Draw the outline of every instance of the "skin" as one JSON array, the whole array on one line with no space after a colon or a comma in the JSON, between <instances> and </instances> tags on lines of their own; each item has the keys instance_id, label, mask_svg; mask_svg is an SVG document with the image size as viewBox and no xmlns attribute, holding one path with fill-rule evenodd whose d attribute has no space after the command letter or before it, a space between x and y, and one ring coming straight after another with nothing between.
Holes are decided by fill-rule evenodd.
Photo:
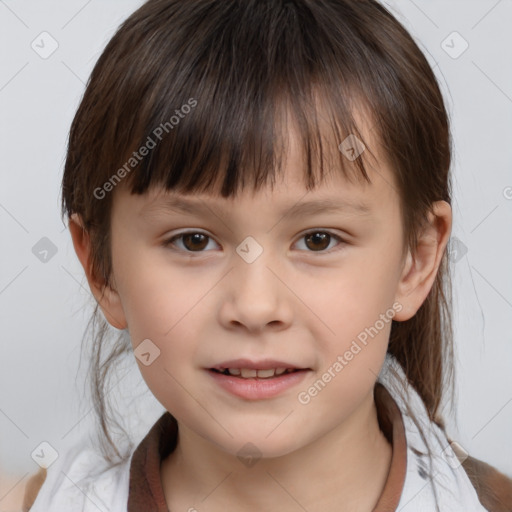
<instances>
[{"instance_id":1,"label":"skin","mask_svg":"<svg viewBox=\"0 0 512 512\"><path fill-rule=\"evenodd\" d=\"M179 435L177 449L162 462L162 484L170 510L224 511L228 510L335 511L371 511L382 493L393 453L378 424L373 389L387 352L391 321L306 405L299 403L297 393L308 389L350 346L360 332L371 326L395 303L401 306L392 319L403 322L414 315L430 291L451 231L451 208L444 200L434 204L430 222L422 234L416 251L403 253L399 201L392 173L381 154L368 171L373 184L351 183L334 173L307 195L299 170L303 166L293 130L282 176L275 187L229 199L195 194L210 210L206 216L165 212L158 202L177 194L154 189L144 196L132 196L120 185L114 195L112 218L113 285L107 288L89 272L90 241L75 215L69 225L75 249L86 272L89 284L109 323L117 329L129 329L134 349L146 338L160 348L160 355L147 367L136 358L140 371L152 393L179 422ZM235 357L280 359L311 369L301 384L273 398L255 401L236 397L219 388L205 369ZM301 217L282 216L284 205L327 196L364 202L371 207L370 215L357 215L351 212L323 213ZM234 250L250 234L264 250L250 265ZM254 443L262 454L256 464L247 468L236 456L246 442ZM173 248L163 241L188 230L198 230L210 236L201 243L177 239ZM314 230L340 236L344 242L333 237L324 245L303 237ZM372 140L369 131L362 131L367 140Z\"/></svg>"}]
</instances>

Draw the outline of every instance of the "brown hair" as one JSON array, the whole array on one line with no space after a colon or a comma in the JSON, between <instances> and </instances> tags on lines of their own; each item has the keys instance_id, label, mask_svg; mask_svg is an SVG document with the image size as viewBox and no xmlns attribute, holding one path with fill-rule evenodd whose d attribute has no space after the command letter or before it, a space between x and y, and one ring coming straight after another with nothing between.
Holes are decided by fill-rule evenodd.
<instances>
[{"instance_id":1,"label":"brown hair","mask_svg":"<svg viewBox=\"0 0 512 512\"><path fill-rule=\"evenodd\" d=\"M118 182L140 195L155 185L182 192L209 191L228 197L249 184L256 189L274 179L285 143L284 113L292 112L298 125L304 153L306 187L312 188L324 170L324 147L318 124L329 126L337 146L350 134L355 134L368 148L349 168L340 150L337 170L370 181L363 162L372 149L359 131L353 115L358 106L371 114L372 127L395 175L404 231L404 249L416 247L417 237L435 200L451 201L450 167L452 142L447 111L433 70L412 37L386 8L374 0L149 0L124 22L104 50L93 71L71 128L62 187L62 215L79 214L92 242L92 271L111 285L110 216L113 195ZM388 351L395 357L424 402L431 419L444 429L439 413L444 391L451 388L453 401L453 357L449 260L446 251L431 291L414 317L404 322L393 321ZM105 388L106 377L116 359L132 350L125 337L115 341L104 356L110 329L96 308L91 319L94 358L90 366L95 407L104 436L117 456L121 457L109 434L109 417ZM144 158L133 157L150 140L156 143ZM316 109L318 97L325 109Z\"/></svg>"}]
</instances>

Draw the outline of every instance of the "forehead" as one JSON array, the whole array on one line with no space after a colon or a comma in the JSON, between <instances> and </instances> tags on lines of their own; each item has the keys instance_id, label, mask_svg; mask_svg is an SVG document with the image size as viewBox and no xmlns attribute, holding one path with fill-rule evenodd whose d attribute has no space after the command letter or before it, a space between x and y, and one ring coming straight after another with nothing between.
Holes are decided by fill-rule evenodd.
<instances>
[{"instance_id":1,"label":"forehead","mask_svg":"<svg viewBox=\"0 0 512 512\"><path fill-rule=\"evenodd\" d=\"M397 204L395 192L382 177L383 171L377 172L367 169L373 183L348 181L341 173L332 173L323 180L312 190L307 190L291 159L274 187L265 187L256 192L251 190L245 191L236 196L225 198L214 194L192 192L186 194L157 187L151 188L144 196L132 197L124 206L124 210L136 215L143 220L151 221L154 217L167 214L198 217L209 219L218 214L228 218L249 218L255 215L262 218L272 214L277 220L285 217L302 219L318 214L326 213L349 218L356 218L368 221L393 214L393 210Z\"/></svg>"}]
</instances>

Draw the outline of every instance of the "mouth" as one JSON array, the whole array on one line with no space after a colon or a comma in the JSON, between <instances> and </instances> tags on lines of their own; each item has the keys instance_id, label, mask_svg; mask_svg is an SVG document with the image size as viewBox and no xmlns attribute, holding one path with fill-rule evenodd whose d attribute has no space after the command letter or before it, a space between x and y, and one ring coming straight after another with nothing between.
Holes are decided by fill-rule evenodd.
<instances>
[{"instance_id":1,"label":"mouth","mask_svg":"<svg viewBox=\"0 0 512 512\"><path fill-rule=\"evenodd\" d=\"M304 382L308 374L312 371L311 368L303 368L280 366L273 367L269 364L263 364L264 368L258 367L256 362L253 368L247 368L247 364L236 365L231 362L227 367L222 366L206 369L214 384L230 394L245 400L262 400L274 398L299 385Z\"/></svg>"},{"instance_id":2,"label":"mouth","mask_svg":"<svg viewBox=\"0 0 512 512\"><path fill-rule=\"evenodd\" d=\"M294 373L305 372L312 369L302 365L283 360L269 358L256 360L251 358L240 358L227 360L220 363L209 369L210 371L221 375L242 379L274 379Z\"/></svg>"},{"instance_id":3,"label":"mouth","mask_svg":"<svg viewBox=\"0 0 512 512\"><path fill-rule=\"evenodd\" d=\"M242 379L270 379L282 376L283 375L291 373L304 372L310 370L308 369L291 368L279 367L277 368L260 369L248 368L209 368L210 371L223 375L230 376Z\"/></svg>"}]
</instances>

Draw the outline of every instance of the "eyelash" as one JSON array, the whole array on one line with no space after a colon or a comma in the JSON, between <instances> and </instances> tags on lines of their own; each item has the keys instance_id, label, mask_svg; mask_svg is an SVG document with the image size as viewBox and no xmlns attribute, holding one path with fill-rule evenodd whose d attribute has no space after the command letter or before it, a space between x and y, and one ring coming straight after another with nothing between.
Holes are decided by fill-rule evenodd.
<instances>
[{"instance_id":1,"label":"eyelash","mask_svg":"<svg viewBox=\"0 0 512 512\"><path fill-rule=\"evenodd\" d=\"M180 239L186 235L197 234L201 234L208 238L208 239L212 240L212 237L200 231L185 231L187 232L182 232L168 239L163 241L162 245L167 248L174 245L175 240ZM309 235L318 233L327 234L338 241L341 244L346 243L344 239L337 235L332 232L324 230L311 230L301 235L300 240L304 238ZM307 252L323 254L329 254L338 250L340 250L339 246L338 248L332 248L328 250L314 251L304 251ZM171 249L180 252L185 252L192 255L196 253L199 254L206 252L210 252L205 250L199 251L192 251L180 249Z\"/></svg>"}]
</instances>

